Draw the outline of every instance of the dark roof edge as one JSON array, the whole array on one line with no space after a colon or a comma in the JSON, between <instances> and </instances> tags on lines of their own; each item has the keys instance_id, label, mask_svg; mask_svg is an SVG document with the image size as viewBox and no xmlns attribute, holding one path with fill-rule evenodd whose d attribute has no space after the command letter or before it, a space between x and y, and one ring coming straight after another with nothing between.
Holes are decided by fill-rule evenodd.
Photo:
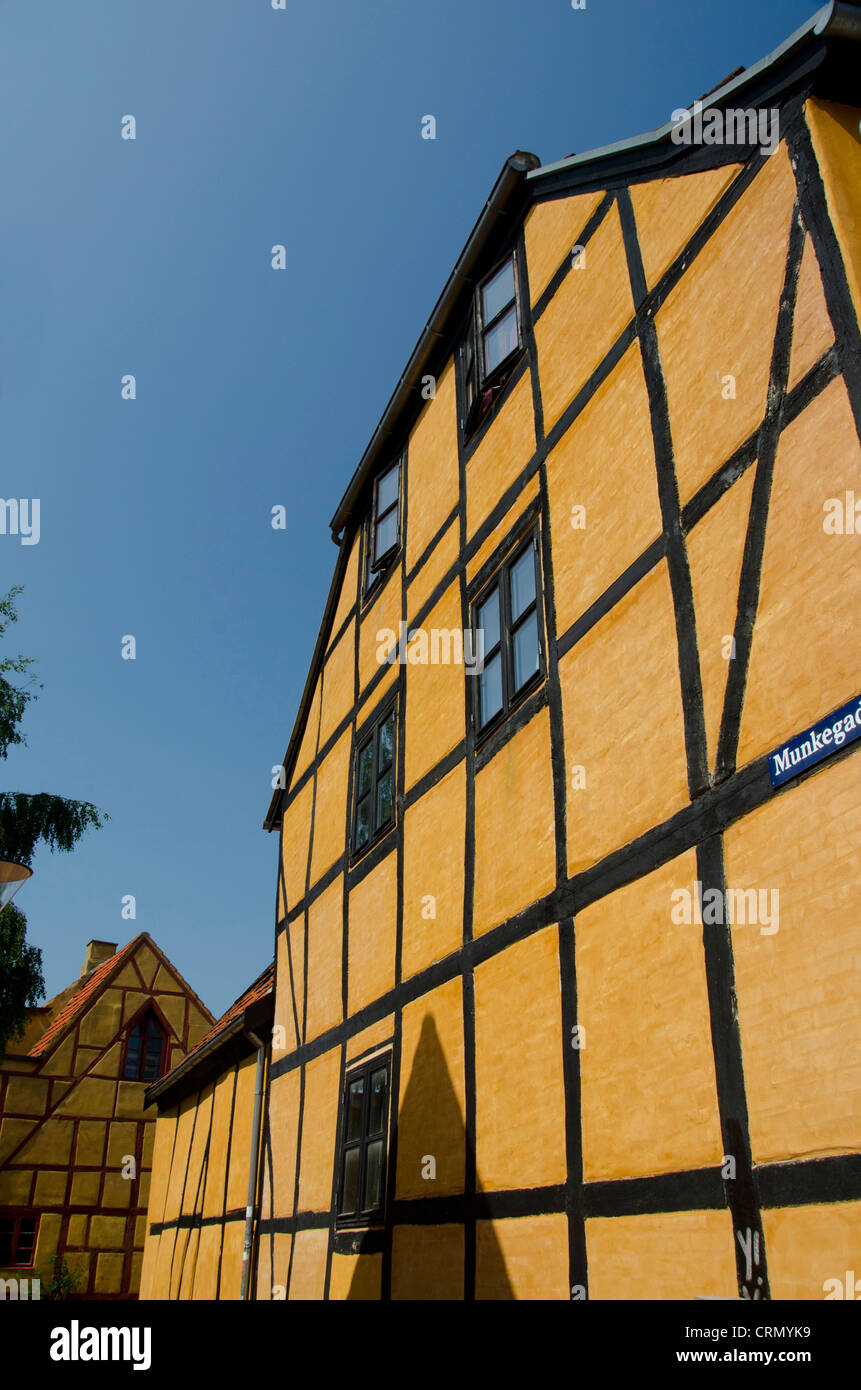
<instances>
[{"instance_id":1,"label":"dark roof edge","mask_svg":"<svg viewBox=\"0 0 861 1390\"><path fill-rule=\"evenodd\" d=\"M331 624L337 604L349 554L349 537L345 534L342 540L325 608L290 739L282 763L284 774L285 787L275 789L262 827L269 832L279 824L281 800L287 788L304 730L306 718L325 651Z\"/></svg>"},{"instance_id":2,"label":"dark roof edge","mask_svg":"<svg viewBox=\"0 0 861 1390\"><path fill-rule=\"evenodd\" d=\"M452 308L466 286L474 283L473 275L489 239L497 231L500 220L510 214L517 191L522 189L527 173L540 167L540 159L530 152L517 151L506 160L487 201L419 339L331 522L332 537L337 541L348 521L366 479L382 448L389 443L403 407L419 382L424 367L445 331Z\"/></svg>"},{"instance_id":3,"label":"dark roof edge","mask_svg":"<svg viewBox=\"0 0 861 1390\"><path fill-rule=\"evenodd\" d=\"M841 40L861 41L861 0L830 0L769 54L709 92L700 101L701 105L721 107L739 92L752 86L765 74L779 67L799 50L809 47L814 40L825 38ZM590 166L613 157L663 143L669 138L674 128L674 123L669 121L653 131L557 161L553 164L543 166L528 175L530 184L565 170L575 170L585 165Z\"/></svg>"}]
</instances>

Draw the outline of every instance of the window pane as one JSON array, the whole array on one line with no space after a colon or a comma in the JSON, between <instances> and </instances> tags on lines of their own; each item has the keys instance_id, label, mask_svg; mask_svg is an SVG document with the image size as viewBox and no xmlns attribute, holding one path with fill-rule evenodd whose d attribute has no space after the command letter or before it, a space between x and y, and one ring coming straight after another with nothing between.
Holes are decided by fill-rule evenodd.
<instances>
[{"instance_id":1,"label":"window pane","mask_svg":"<svg viewBox=\"0 0 861 1390\"><path fill-rule=\"evenodd\" d=\"M161 1033L152 1022L147 1037L143 1074L143 1080L154 1080L159 1076L163 1046L163 1038Z\"/></svg>"},{"instance_id":2,"label":"window pane","mask_svg":"<svg viewBox=\"0 0 861 1390\"><path fill-rule=\"evenodd\" d=\"M537 615L534 611L514 634L513 641L514 665L514 687L517 691L538 669L538 638Z\"/></svg>"},{"instance_id":3,"label":"window pane","mask_svg":"<svg viewBox=\"0 0 861 1390\"><path fill-rule=\"evenodd\" d=\"M512 306L511 310L491 329L484 335L485 374L490 374L518 345L516 307Z\"/></svg>"},{"instance_id":4,"label":"window pane","mask_svg":"<svg viewBox=\"0 0 861 1390\"><path fill-rule=\"evenodd\" d=\"M376 826L379 830L392 819L393 811L393 770L391 769L379 779L377 786L377 811Z\"/></svg>"},{"instance_id":5,"label":"window pane","mask_svg":"<svg viewBox=\"0 0 861 1390\"><path fill-rule=\"evenodd\" d=\"M15 1263L21 1265L30 1265L35 1244L36 1218L23 1218L20 1222Z\"/></svg>"},{"instance_id":6,"label":"window pane","mask_svg":"<svg viewBox=\"0 0 861 1390\"><path fill-rule=\"evenodd\" d=\"M366 1152L366 1167L365 1190L363 1205L363 1210L373 1210L380 1206L381 1198L383 1145L384 1140L380 1139L368 1144Z\"/></svg>"},{"instance_id":7,"label":"window pane","mask_svg":"<svg viewBox=\"0 0 861 1390\"><path fill-rule=\"evenodd\" d=\"M374 554L374 559L377 560L388 551L397 544L398 524L398 516L397 509L394 509L377 524Z\"/></svg>"},{"instance_id":8,"label":"window pane","mask_svg":"<svg viewBox=\"0 0 861 1390\"><path fill-rule=\"evenodd\" d=\"M368 841L370 834L370 821L371 799L369 794L357 806L355 845L356 849L361 849Z\"/></svg>"},{"instance_id":9,"label":"window pane","mask_svg":"<svg viewBox=\"0 0 861 1390\"><path fill-rule=\"evenodd\" d=\"M386 1109L387 1075L387 1069L383 1068L371 1073L370 1108L368 1128L368 1134L380 1134L384 1129Z\"/></svg>"},{"instance_id":10,"label":"window pane","mask_svg":"<svg viewBox=\"0 0 861 1390\"><path fill-rule=\"evenodd\" d=\"M356 1147L345 1152L344 1165L344 1171L340 1207L342 1213L355 1212L357 1208L359 1164L360 1149Z\"/></svg>"},{"instance_id":11,"label":"window pane","mask_svg":"<svg viewBox=\"0 0 861 1390\"><path fill-rule=\"evenodd\" d=\"M378 759L378 773L386 770L391 764L393 760L394 744L394 716L392 713L380 727Z\"/></svg>"},{"instance_id":12,"label":"window pane","mask_svg":"<svg viewBox=\"0 0 861 1390\"><path fill-rule=\"evenodd\" d=\"M535 582L535 568L533 548L529 547L511 568L510 575L511 616L514 623L536 598Z\"/></svg>"},{"instance_id":13,"label":"window pane","mask_svg":"<svg viewBox=\"0 0 861 1390\"><path fill-rule=\"evenodd\" d=\"M373 741L369 740L365 746L359 751L358 766L357 793L359 797L363 796L370 790L373 753Z\"/></svg>"},{"instance_id":14,"label":"window pane","mask_svg":"<svg viewBox=\"0 0 861 1390\"><path fill-rule=\"evenodd\" d=\"M0 1267L6 1266L11 1264L12 1243L15 1225L15 1220L3 1219L0 1223Z\"/></svg>"},{"instance_id":15,"label":"window pane","mask_svg":"<svg viewBox=\"0 0 861 1390\"><path fill-rule=\"evenodd\" d=\"M346 1138L348 1142L360 1138L363 1106L364 1088L364 1078L362 1077L351 1083L349 1088L346 1123Z\"/></svg>"},{"instance_id":16,"label":"window pane","mask_svg":"<svg viewBox=\"0 0 861 1390\"><path fill-rule=\"evenodd\" d=\"M387 511L398 501L399 466L397 464L379 480L377 499L377 516Z\"/></svg>"},{"instance_id":17,"label":"window pane","mask_svg":"<svg viewBox=\"0 0 861 1390\"><path fill-rule=\"evenodd\" d=\"M493 650L499 641L500 635L499 605L499 593L498 588L494 588L493 593L478 607L476 627L484 633L484 651L485 655Z\"/></svg>"},{"instance_id":18,"label":"window pane","mask_svg":"<svg viewBox=\"0 0 861 1390\"><path fill-rule=\"evenodd\" d=\"M501 655L497 654L491 661L486 663L483 671L480 676L480 727L484 726L491 718L502 709Z\"/></svg>"},{"instance_id":19,"label":"window pane","mask_svg":"<svg viewBox=\"0 0 861 1390\"><path fill-rule=\"evenodd\" d=\"M139 1023L132 1031L128 1043L124 1075L125 1079L138 1079L142 1039L141 1035L142 1029Z\"/></svg>"},{"instance_id":20,"label":"window pane","mask_svg":"<svg viewBox=\"0 0 861 1390\"><path fill-rule=\"evenodd\" d=\"M482 291L482 317L484 325L489 323L515 296L514 270L513 261L509 260L486 285Z\"/></svg>"}]
</instances>

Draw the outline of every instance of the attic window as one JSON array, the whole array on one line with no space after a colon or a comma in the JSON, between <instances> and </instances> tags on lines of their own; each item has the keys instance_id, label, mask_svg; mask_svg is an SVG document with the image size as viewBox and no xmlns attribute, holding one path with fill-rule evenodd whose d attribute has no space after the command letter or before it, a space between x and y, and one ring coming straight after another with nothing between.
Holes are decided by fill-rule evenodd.
<instances>
[{"instance_id":1,"label":"attic window","mask_svg":"<svg viewBox=\"0 0 861 1390\"><path fill-rule=\"evenodd\" d=\"M122 1077L126 1080L152 1082L158 1079L162 1072L165 1053L165 1035L151 1010L140 1018L128 1034Z\"/></svg>"},{"instance_id":2,"label":"attic window","mask_svg":"<svg viewBox=\"0 0 861 1390\"><path fill-rule=\"evenodd\" d=\"M518 292L516 257L512 254L477 287L461 348L461 371L463 395L462 425L464 436L468 438L480 424L509 375L521 345L518 309Z\"/></svg>"},{"instance_id":3,"label":"attic window","mask_svg":"<svg viewBox=\"0 0 861 1390\"><path fill-rule=\"evenodd\" d=\"M369 592L376 584L390 565L399 547L400 481L400 459L378 476L374 484L371 513L367 522L365 592Z\"/></svg>"}]
</instances>

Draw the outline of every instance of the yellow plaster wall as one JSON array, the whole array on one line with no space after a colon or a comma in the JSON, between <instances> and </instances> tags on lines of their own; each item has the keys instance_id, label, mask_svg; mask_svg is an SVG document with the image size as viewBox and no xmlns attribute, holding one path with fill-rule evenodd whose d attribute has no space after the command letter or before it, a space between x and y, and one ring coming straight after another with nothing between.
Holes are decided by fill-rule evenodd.
<instances>
[{"instance_id":1,"label":"yellow plaster wall","mask_svg":"<svg viewBox=\"0 0 861 1390\"><path fill-rule=\"evenodd\" d=\"M354 694L355 631L354 622L349 624L343 635L327 658L323 672L322 705L319 745L321 749L352 706Z\"/></svg>"},{"instance_id":2,"label":"yellow plaster wall","mask_svg":"<svg viewBox=\"0 0 861 1390\"><path fill-rule=\"evenodd\" d=\"M274 1027L284 1027L284 1048L276 1046L277 1040L273 1034L273 1059L277 1061L290 1052L299 1044L302 1027L301 1010L302 986L301 976L297 974L297 963L293 961L293 983L291 988L290 969L290 956L288 952L288 933L286 929L278 934L276 944L276 982ZM296 994L296 1014L294 1014L293 990ZM297 1014L299 1032L297 1033Z\"/></svg>"},{"instance_id":3,"label":"yellow plaster wall","mask_svg":"<svg viewBox=\"0 0 861 1390\"><path fill-rule=\"evenodd\" d=\"M571 270L535 325L535 330L545 429L549 430L611 348L633 315L633 304L617 206L615 202L589 243L579 269Z\"/></svg>"},{"instance_id":4,"label":"yellow plaster wall","mask_svg":"<svg viewBox=\"0 0 861 1390\"><path fill-rule=\"evenodd\" d=\"M567 1217L562 1213L524 1218L476 1222L476 1300L568 1300L570 1296Z\"/></svg>"},{"instance_id":5,"label":"yellow plaster wall","mask_svg":"<svg viewBox=\"0 0 861 1390\"><path fill-rule=\"evenodd\" d=\"M586 1220L586 1235L590 1300L690 1300L698 1296L735 1299L738 1293L731 1218L728 1211L694 1211Z\"/></svg>"},{"instance_id":6,"label":"yellow plaster wall","mask_svg":"<svg viewBox=\"0 0 861 1390\"><path fill-rule=\"evenodd\" d=\"M659 344L668 397L677 476L683 505L759 424L764 414L779 298L783 283L791 218L796 194L795 179L783 144L762 163L757 176L692 263L655 315ZM727 374L735 377L735 399L722 398L723 379Z\"/></svg>"},{"instance_id":7,"label":"yellow plaster wall","mask_svg":"<svg viewBox=\"0 0 861 1390\"><path fill-rule=\"evenodd\" d=\"M314 830L311 857L311 883L312 887L344 852L348 774L352 735L349 728L326 757L317 772L317 785L314 816Z\"/></svg>"},{"instance_id":8,"label":"yellow plaster wall","mask_svg":"<svg viewBox=\"0 0 861 1390\"><path fill-rule=\"evenodd\" d=\"M284 811L282 819L281 845L288 912L304 898L308 864L313 790L313 781L309 780Z\"/></svg>"},{"instance_id":9,"label":"yellow plaster wall","mask_svg":"<svg viewBox=\"0 0 861 1390\"><path fill-rule=\"evenodd\" d=\"M387 654L393 644L387 633L398 635L401 618L402 589L400 567L397 563L383 581L383 587L362 616L359 641L359 690L362 695L370 683L388 663L379 659L383 649ZM377 696L382 693L378 689Z\"/></svg>"},{"instance_id":10,"label":"yellow plaster wall","mask_svg":"<svg viewBox=\"0 0 861 1390\"><path fill-rule=\"evenodd\" d=\"M599 191L543 202L532 207L525 220L524 229L531 303L533 307L564 260L570 260L580 235L605 195Z\"/></svg>"},{"instance_id":11,"label":"yellow plaster wall","mask_svg":"<svg viewBox=\"0 0 861 1390\"><path fill-rule=\"evenodd\" d=\"M233 1122L229 1146L229 1168L226 1199L226 1210L245 1207L247 1198L254 1096L257 1064L256 1050L242 1059L237 1065L237 1078Z\"/></svg>"},{"instance_id":12,"label":"yellow plaster wall","mask_svg":"<svg viewBox=\"0 0 861 1390\"><path fill-rule=\"evenodd\" d=\"M346 569L332 623L332 635L336 635L357 601L358 569L360 546L360 531L356 531L353 536L348 542L350 549Z\"/></svg>"},{"instance_id":13,"label":"yellow plaster wall","mask_svg":"<svg viewBox=\"0 0 861 1390\"><path fill-rule=\"evenodd\" d=\"M741 165L727 165L716 169L664 179L656 179L632 186L630 190L647 285L651 288L671 265L740 170Z\"/></svg>"},{"instance_id":14,"label":"yellow plaster wall","mask_svg":"<svg viewBox=\"0 0 861 1390\"><path fill-rule=\"evenodd\" d=\"M456 517L449 526L414 579L408 584L408 611L411 630L421 608L452 568L457 560L459 545L459 522Z\"/></svg>"},{"instance_id":15,"label":"yellow plaster wall","mask_svg":"<svg viewBox=\"0 0 861 1390\"><path fill-rule=\"evenodd\" d=\"M348 908L348 1008L350 1016L394 987L395 979L395 955L397 914L396 853L390 853L350 892Z\"/></svg>"},{"instance_id":16,"label":"yellow plaster wall","mask_svg":"<svg viewBox=\"0 0 861 1390\"><path fill-rule=\"evenodd\" d=\"M467 560L466 571L467 582L471 584L472 580L501 544L530 504L538 496L539 486L538 474L535 474L523 487L509 510Z\"/></svg>"},{"instance_id":17,"label":"yellow plaster wall","mask_svg":"<svg viewBox=\"0 0 861 1390\"><path fill-rule=\"evenodd\" d=\"M391 1040L394 1030L394 1016L390 1014L375 1024L370 1026L349 1038L346 1043L346 1060L348 1064L354 1059L363 1055L370 1050Z\"/></svg>"},{"instance_id":18,"label":"yellow plaster wall","mask_svg":"<svg viewBox=\"0 0 861 1390\"><path fill-rule=\"evenodd\" d=\"M333 1171L340 1078L340 1048L336 1048L309 1062L305 1070L305 1086L299 1190L299 1211L329 1211L331 1204Z\"/></svg>"},{"instance_id":19,"label":"yellow plaster wall","mask_svg":"<svg viewBox=\"0 0 861 1390\"><path fill-rule=\"evenodd\" d=\"M562 634L662 532L649 407L638 342L634 343L548 457L547 476L550 510L557 631ZM572 510L585 507L585 518Z\"/></svg>"},{"instance_id":20,"label":"yellow plaster wall","mask_svg":"<svg viewBox=\"0 0 861 1390\"><path fill-rule=\"evenodd\" d=\"M471 537L529 461L535 450L535 426L531 374L527 367L469 459L466 468L467 536Z\"/></svg>"},{"instance_id":21,"label":"yellow plaster wall","mask_svg":"<svg viewBox=\"0 0 861 1390\"><path fill-rule=\"evenodd\" d=\"M828 209L840 247L852 296L857 314L861 314L861 138L859 134L859 107L809 99L805 106L805 117L810 130L814 150L824 184Z\"/></svg>"},{"instance_id":22,"label":"yellow plaster wall","mask_svg":"<svg viewBox=\"0 0 861 1390\"><path fill-rule=\"evenodd\" d=\"M380 1299L382 1270L382 1255L345 1255L333 1254L329 1296L331 1300L376 1300Z\"/></svg>"},{"instance_id":23,"label":"yellow plaster wall","mask_svg":"<svg viewBox=\"0 0 861 1390\"><path fill-rule=\"evenodd\" d=\"M328 1247L328 1230L307 1230L297 1232L294 1239L295 1245L289 1293L290 1300L322 1300L325 1286L325 1277Z\"/></svg>"},{"instance_id":24,"label":"yellow plaster wall","mask_svg":"<svg viewBox=\"0 0 861 1390\"><path fill-rule=\"evenodd\" d=\"M403 1008L402 1025L400 1089L398 1109L397 1198L427 1197L464 1191L465 1116L462 985L458 977ZM428 1157L435 1159L435 1177L423 1177L423 1168L429 1172Z\"/></svg>"},{"instance_id":25,"label":"yellow plaster wall","mask_svg":"<svg viewBox=\"0 0 861 1390\"><path fill-rule=\"evenodd\" d=\"M861 452L843 380L833 381L781 435L777 452L766 534L758 608L754 628L739 742L739 765L771 749L860 692L861 628L857 620L857 596L861 582L861 547L858 536L825 534L823 504L830 498L845 499L846 491L856 490L860 498Z\"/></svg>"},{"instance_id":26,"label":"yellow plaster wall","mask_svg":"<svg viewBox=\"0 0 861 1390\"><path fill-rule=\"evenodd\" d=\"M459 831L466 823L466 785L465 766L462 762L406 811L404 817L404 881L402 973L407 978L459 948L463 938L464 838Z\"/></svg>"},{"instance_id":27,"label":"yellow plaster wall","mask_svg":"<svg viewBox=\"0 0 861 1390\"><path fill-rule=\"evenodd\" d=\"M733 926L736 984L753 1156L758 1163L861 1149L861 1052L853 1043L861 1027L861 979L851 964L861 958L861 922L855 906L861 884L861 788L857 754L838 764L826 764L803 784L786 791L728 829L725 835L726 878L729 888L766 890L769 908L777 891L778 931L762 933L761 924Z\"/></svg>"},{"instance_id":28,"label":"yellow plaster wall","mask_svg":"<svg viewBox=\"0 0 861 1390\"><path fill-rule=\"evenodd\" d=\"M670 816L688 801L686 759L674 610L666 561L661 561L563 657L559 664L564 723L567 784L568 870L574 875ZM586 786L574 785L573 768L584 768Z\"/></svg>"},{"instance_id":29,"label":"yellow plaster wall","mask_svg":"<svg viewBox=\"0 0 861 1390\"><path fill-rule=\"evenodd\" d=\"M430 1301L461 1300L463 1296L463 1225L413 1226L396 1225L393 1233L391 1295L393 1300L415 1300Z\"/></svg>"},{"instance_id":30,"label":"yellow plaster wall","mask_svg":"<svg viewBox=\"0 0 861 1390\"><path fill-rule=\"evenodd\" d=\"M549 926L475 967L476 1129L477 1182L484 1191L537 1187L565 1181L564 1092L562 1065L561 998L557 927Z\"/></svg>"},{"instance_id":31,"label":"yellow plaster wall","mask_svg":"<svg viewBox=\"0 0 861 1390\"><path fill-rule=\"evenodd\" d=\"M799 276L793 323L788 389L792 390L795 386L834 341L834 334L825 299L821 274L811 238L808 233L805 240Z\"/></svg>"},{"instance_id":32,"label":"yellow plaster wall","mask_svg":"<svg viewBox=\"0 0 861 1390\"><path fill-rule=\"evenodd\" d=\"M584 1179L617 1179L720 1164L723 1156L715 1080L701 925L674 923L674 891L686 889L693 894L698 876L695 851L691 851L591 905L575 917L578 1025L585 1031L580 1036L581 1102Z\"/></svg>"},{"instance_id":33,"label":"yellow plaster wall","mask_svg":"<svg viewBox=\"0 0 861 1390\"><path fill-rule=\"evenodd\" d=\"M844 1302L847 1295L847 1272L852 1271L853 1278L849 1282L854 1302L861 1296L861 1285L854 1287L861 1274L858 1251L861 1238L861 1203L856 1201L798 1207L767 1209L762 1212L763 1230L767 1249L769 1282L772 1299L838 1301L838 1290L828 1280L840 1280Z\"/></svg>"},{"instance_id":34,"label":"yellow plaster wall","mask_svg":"<svg viewBox=\"0 0 861 1390\"><path fill-rule=\"evenodd\" d=\"M544 707L475 775L475 846L474 935L481 935L550 891L555 883L555 830L550 759L549 713Z\"/></svg>"},{"instance_id":35,"label":"yellow plaster wall","mask_svg":"<svg viewBox=\"0 0 861 1390\"><path fill-rule=\"evenodd\" d=\"M343 877L339 876L309 908L308 949L308 996L307 1041L312 1040L341 1021L343 1015L342 996L343 890Z\"/></svg>"},{"instance_id":36,"label":"yellow plaster wall","mask_svg":"<svg viewBox=\"0 0 861 1390\"><path fill-rule=\"evenodd\" d=\"M407 790L465 737L464 691L466 680L463 663L450 660L447 664L441 661L424 664L407 662L405 666L408 716L406 722L405 753L405 785ZM447 589L421 625L428 634L428 653L434 652L430 643L432 630L463 632L459 585L455 580ZM438 639L438 654L443 655L442 640Z\"/></svg>"},{"instance_id":37,"label":"yellow plaster wall","mask_svg":"<svg viewBox=\"0 0 861 1390\"><path fill-rule=\"evenodd\" d=\"M709 762L713 768L731 661L725 654L731 651L738 607L739 586L756 468L753 464L704 516L686 538L694 599L695 615Z\"/></svg>"},{"instance_id":38,"label":"yellow plaster wall","mask_svg":"<svg viewBox=\"0 0 861 1390\"><path fill-rule=\"evenodd\" d=\"M300 1087L300 1074L298 1069L281 1076L272 1078L269 1090L268 1114L273 1148L273 1176L272 1209L275 1217L292 1215L294 1210L296 1161Z\"/></svg>"},{"instance_id":39,"label":"yellow plaster wall","mask_svg":"<svg viewBox=\"0 0 861 1390\"><path fill-rule=\"evenodd\" d=\"M435 397L426 404L410 436L408 455L408 500L406 548L407 569L411 570L457 502L459 489L454 361L449 360L437 381Z\"/></svg>"}]
</instances>

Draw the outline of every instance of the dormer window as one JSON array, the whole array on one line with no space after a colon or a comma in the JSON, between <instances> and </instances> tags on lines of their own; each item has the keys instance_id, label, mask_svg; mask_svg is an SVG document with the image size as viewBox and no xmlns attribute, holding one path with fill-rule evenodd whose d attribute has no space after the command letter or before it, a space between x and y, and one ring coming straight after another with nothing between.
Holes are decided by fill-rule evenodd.
<instances>
[{"instance_id":1,"label":"dormer window","mask_svg":"<svg viewBox=\"0 0 861 1390\"><path fill-rule=\"evenodd\" d=\"M462 427L465 437L469 437L481 422L508 376L521 345L519 320L516 258L513 253L487 277L477 288L461 349L461 368L463 395Z\"/></svg>"},{"instance_id":2,"label":"dormer window","mask_svg":"<svg viewBox=\"0 0 861 1390\"><path fill-rule=\"evenodd\" d=\"M365 591L369 592L387 570L398 551L400 538L400 459L378 476L374 484L371 514L369 518L366 547Z\"/></svg>"},{"instance_id":3,"label":"dormer window","mask_svg":"<svg viewBox=\"0 0 861 1390\"><path fill-rule=\"evenodd\" d=\"M137 1021L128 1034L126 1045L126 1052L122 1074L125 1080L153 1082L161 1076L166 1052L166 1040L164 1032L152 1011L148 1011Z\"/></svg>"}]
</instances>

